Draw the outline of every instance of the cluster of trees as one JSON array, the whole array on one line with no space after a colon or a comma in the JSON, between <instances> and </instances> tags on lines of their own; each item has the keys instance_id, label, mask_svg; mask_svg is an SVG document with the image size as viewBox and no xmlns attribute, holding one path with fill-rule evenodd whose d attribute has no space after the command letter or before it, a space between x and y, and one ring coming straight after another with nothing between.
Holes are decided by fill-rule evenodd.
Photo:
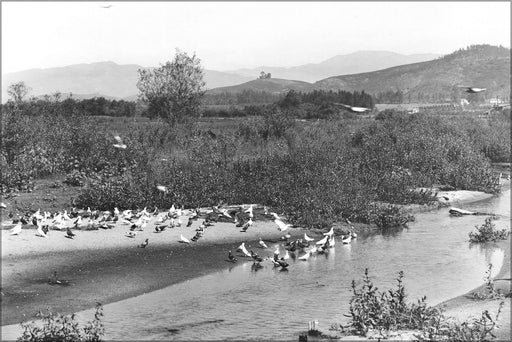
<instances>
[{"instance_id":1,"label":"cluster of trees","mask_svg":"<svg viewBox=\"0 0 512 342\"><path fill-rule=\"evenodd\" d=\"M270 79L271 77L271 73L266 73L263 71L261 71L259 78L260 79Z\"/></svg>"},{"instance_id":2,"label":"cluster of trees","mask_svg":"<svg viewBox=\"0 0 512 342\"><path fill-rule=\"evenodd\" d=\"M263 104L274 103L281 99L282 95L272 93L264 91L250 90L251 89L236 93L232 93L226 92L211 94L206 93L202 100L202 105L236 105Z\"/></svg>"},{"instance_id":3,"label":"cluster of trees","mask_svg":"<svg viewBox=\"0 0 512 342\"><path fill-rule=\"evenodd\" d=\"M359 92L357 91L351 92L340 90L336 92L332 91L316 90L308 93L302 92L298 92L291 90L287 94L279 103L280 106L285 108L294 107L307 103L320 106L340 103L352 106L371 108L374 108L374 101L371 95L366 93L363 91Z\"/></svg>"},{"instance_id":4,"label":"cluster of trees","mask_svg":"<svg viewBox=\"0 0 512 342\"><path fill-rule=\"evenodd\" d=\"M81 100L72 98L68 98L61 100L58 92L52 96L45 96L41 98L37 98L33 97L28 100L24 100L24 96L19 93L11 97L13 98L1 106L2 109L7 109L14 106L23 114L28 116L43 115L58 115L69 116L74 115L97 116L132 117L140 114L141 110L135 102L120 100L111 100L100 97L89 99L85 99ZM23 81L13 85L17 89L23 89L22 85Z\"/></svg>"}]
</instances>

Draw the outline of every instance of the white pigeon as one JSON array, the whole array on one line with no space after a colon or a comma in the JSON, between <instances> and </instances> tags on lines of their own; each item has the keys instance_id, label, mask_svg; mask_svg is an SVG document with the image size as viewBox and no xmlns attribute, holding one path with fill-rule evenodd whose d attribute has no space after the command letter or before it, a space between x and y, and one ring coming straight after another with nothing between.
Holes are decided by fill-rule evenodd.
<instances>
[{"instance_id":1,"label":"white pigeon","mask_svg":"<svg viewBox=\"0 0 512 342\"><path fill-rule=\"evenodd\" d=\"M334 237L331 237L329 240L329 245L327 245L331 248L335 246L335 241Z\"/></svg>"},{"instance_id":2,"label":"white pigeon","mask_svg":"<svg viewBox=\"0 0 512 342\"><path fill-rule=\"evenodd\" d=\"M180 237L180 241L178 242L183 243L188 243L189 245L190 241L190 240L186 238L181 234Z\"/></svg>"},{"instance_id":3,"label":"white pigeon","mask_svg":"<svg viewBox=\"0 0 512 342\"><path fill-rule=\"evenodd\" d=\"M250 214L249 215L249 217L252 218L254 217L253 212L253 205L251 204L249 208L243 212Z\"/></svg>"},{"instance_id":4,"label":"white pigeon","mask_svg":"<svg viewBox=\"0 0 512 342\"><path fill-rule=\"evenodd\" d=\"M285 223L279 219L275 219L274 221L278 226L278 230L280 231L284 231L292 227L291 226L291 225Z\"/></svg>"},{"instance_id":5,"label":"white pigeon","mask_svg":"<svg viewBox=\"0 0 512 342\"><path fill-rule=\"evenodd\" d=\"M227 209L225 208L221 210L222 215L223 215L228 218L232 218L233 217L229 214Z\"/></svg>"},{"instance_id":6,"label":"white pigeon","mask_svg":"<svg viewBox=\"0 0 512 342\"><path fill-rule=\"evenodd\" d=\"M38 221L38 226L36 236L42 237L46 238L47 236L47 234L42 230L42 226Z\"/></svg>"},{"instance_id":7,"label":"white pigeon","mask_svg":"<svg viewBox=\"0 0 512 342\"><path fill-rule=\"evenodd\" d=\"M262 239L260 238L259 244L261 248L268 248L268 247Z\"/></svg>"},{"instance_id":8,"label":"white pigeon","mask_svg":"<svg viewBox=\"0 0 512 342\"><path fill-rule=\"evenodd\" d=\"M118 208L116 206L114 209L114 214L115 216L119 216L120 214L120 212Z\"/></svg>"},{"instance_id":9,"label":"white pigeon","mask_svg":"<svg viewBox=\"0 0 512 342\"><path fill-rule=\"evenodd\" d=\"M159 185L156 187L159 191L163 192L167 192L168 190L169 189L165 186Z\"/></svg>"},{"instance_id":10,"label":"white pigeon","mask_svg":"<svg viewBox=\"0 0 512 342\"><path fill-rule=\"evenodd\" d=\"M317 245L322 245L326 243L328 238L328 236L325 236L324 238L316 242Z\"/></svg>"},{"instance_id":11,"label":"white pigeon","mask_svg":"<svg viewBox=\"0 0 512 342\"><path fill-rule=\"evenodd\" d=\"M44 218L40 213L40 209L38 209L33 215L34 218L39 221L40 220L44 219Z\"/></svg>"},{"instance_id":12,"label":"white pigeon","mask_svg":"<svg viewBox=\"0 0 512 342\"><path fill-rule=\"evenodd\" d=\"M120 136L118 135L114 136L114 140L115 139L117 143L113 145L116 148L122 149L126 149L127 147L128 146L124 144Z\"/></svg>"},{"instance_id":13,"label":"white pigeon","mask_svg":"<svg viewBox=\"0 0 512 342\"><path fill-rule=\"evenodd\" d=\"M309 251L307 253L302 256L297 259L301 260L305 260L304 261L309 259L310 255L311 255Z\"/></svg>"},{"instance_id":14,"label":"white pigeon","mask_svg":"<svg viewBox=\"0 0 512 342\"><path fill-rule=\"evenodd\" d=\"M274 219L280 220L281 219L279 215L274 212L269 213L274 217Z\"/></svg>"},{"instance_id":15,"label":"white pigeon","mask_svg":"<svg viewBox=\"0 0 512 342\"><path fill-rule=\"evenodd\" d=\"M289 259L290 257L288 250L287 249L283 258L285 260Z\"/></svg>"},{"instance_id":16,"label":"white pigeon","mask_svg":"<svg viewBox=\"0 0 512 342\"><path fill-rule=\"evenodd\" d=\"M342 238L342 243L345 244L349 244L351 241L352 237L350 234L348 235L347 236Z\"/></svg>"},{"instance_id":17,"label":"white pigeon","mask_svg":"<svg viewBox=\"0 0 512 342\"><path fill-rule=\"evenodd\" d=\"M314 240L314 239L309 237L305 232L304 235L304 239L309 242Z\"/></svg>"},{"instance_id":18,"label":"white pigeon","mask_svg":"<svg viewBox=\"0 0 512 342\"><path fill-rule=\"evenodd\" d=\"M10 235L19 235L21 233L22 229L22 224L23 223L19 222L10 230Z\"/></svg>"},{"instance_id":19,"label":"white pigeon","mask_svg":"<svg viewBox=\"0 0 512 342\"><path fill-rule=\"evenodd\" d=\"M326 236L332 237L332 236L334 232L334 230L332 226L330 230L328 231L330 232L324 233L322 234Z\"/></svg>"},{"instance_id":20,"label":"white pigeon","mask_svg":"<svg viewBox=\"0 0 512 342\"><path fill-rule=\"evenodd\" d=\"M237 249L237 251L241 251L245 256L250 257L251 257L251 255L247 250L245 246L245 242L243 242Z\"/></svg>"}]
</instances>

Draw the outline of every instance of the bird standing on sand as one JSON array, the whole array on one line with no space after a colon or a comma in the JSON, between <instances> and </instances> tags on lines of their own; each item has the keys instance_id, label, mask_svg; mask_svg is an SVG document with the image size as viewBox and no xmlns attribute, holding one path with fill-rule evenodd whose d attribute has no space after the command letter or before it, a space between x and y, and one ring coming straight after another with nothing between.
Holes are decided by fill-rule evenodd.
<instances>
[{"instance_id":1,"label":"bird standing on sand","mask_svg":"<svg viewBox=\"0 0 512 342\"><path fill-rule=\"evenodd\" d=\"M22 229L22 224L23 223L19 222L10 230L10 235L19 235L21 233Z\"/></svg>"},{"instance_id":2,"label":"bird standing on sand","mask_svg":"<svg viewBox=\"0 0 512 342\"><path fill-rule=\"evenodd\" d=\"M137 246L140 248L145 248L147 247L149 243L149 239L147 237L144 242L141 244Z\"/></svg>"},{"instance_id":3,"label":"bird standing on sand","mask_svg":"<svg viewBox=\"0 0 512 342\"><path fill-rule=\"evenodd\" d=\"M278 225L278 230L280 231L284 231L292 227L290 226L292 225L286 224L284 223L281 219L275 218L274 222Z\"/></svg>"},{"instance_id":4,"label":"bird standing on sand","mask_svg":"<svg viewBox=\"0 0 512 342\"><path fill-rule=\"evenodd\" d=\"M76 234L72 232L69 226L68 228L67 226L66 231L66 237L72 239L73 239L75 235Z\"/></svg>"},{"instance_id":5,"label":"bird standing on sand","mask_svg":"<svg viewBox=\"0 0 512 342\"><path fill-rule=\"evenodd\" d=\"M304 261L308 260L311 254L308 250L306 253L307 254L305 254L297 259L302 260Z\"/></svg>"},{"instance_id":6,"label":"bird standing on sand","mask_svg":"<svg viewBox=\"0 0 512 342\"><path fill-rule=\"evenodd\" d=\"M253 224L252 218L248 218L250 219L244 224L242 228L242 232L246 232Z\"/></svg>"},{"instance_id":7,"label":"bird standing on sand","mask_svg":"<svg viewBox=\"0 0 512 342\"><path fill-rule=\"evenodd\" d=\"M245 209L245 213L248 213L249 218L251 218L251 220L254 216L253 211L253 206L255 205L251 204L249 208L246 211Z\"/></svg>"},{"instance_id":8,"label":"bird standing on sand","mask_svg":"<svg viewBox=\"0 0 512 342\"><path fill-rule=\"evenodd\" d=\"M180 236L180 240L177 242L184 243L190 244L190 240L186 238L181 234Z\"/></svg>"},{"instance_id":9,"label":"bird standing on sand","mask_svg":"<svg viewBox=\"0 0 512 342\"><path fill-rule=\"evenodd\" d=\"M45 233L44 229L43 231L43 227L41 223L42 222L38 222L37 231L36 236L41 237L47 238L45 237L47 237L47 233Z\"/></svg>"},{"instance_id":10,"label":"bird standing on sand","mask_svg":"<svg viewBox=\"0 0 512 342\"><path fill-rule=\"evenodd\" d=\"M237 259L233 256L231 251L228 251L228 261L235 263L237 262Z\"/></svg>"},{"instance_id":11,"label":"bird standing on sand","mask_svg":"<svg viewBox=\"0 0 512 342\"><path fill-rule=\"evenodd\" d=\"M332 237L334 233L334 230L332 226L331 228L327 233L323 233L324 236L327 236Z\"/></svg>"},{"instance_id":12,"label":"bird standing on sand","mask_svg":"<svg viewBox=\"0 0 512 342\"><path fill-rule=\"evenodd\" d=\"M125 236L131 238L135 238L137 234L137 232L133 231L129 231L125 233Z\"/></svg>"},{"instance_id":13,"label":"bird standing on sand","mask_svg":"<svg viewBox=\"0 0 512 342\"><path fill-rule=\"evenodd\" d=\"M304 234L304 239L308 242L310 242L314 240L314 239L309 237L305 232Z\"/></svg>"}]
</instances>

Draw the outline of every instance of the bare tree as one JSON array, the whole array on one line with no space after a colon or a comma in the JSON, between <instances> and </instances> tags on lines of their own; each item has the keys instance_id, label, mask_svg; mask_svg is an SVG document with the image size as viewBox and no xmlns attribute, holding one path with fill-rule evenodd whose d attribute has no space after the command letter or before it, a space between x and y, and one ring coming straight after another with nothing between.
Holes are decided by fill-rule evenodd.
<instances>
[{"instance_id":1,"label":"bare tree","mask_svg":"<svg viewBox=\"0 0 512 342\"><path fill-rule=\"evenodd\" d=\"M19 82L15 83L14 83L9 86L7 90L8 95L10 96L15 103L19 103L23 101L24 97L29 93L31 89L22 81Z\"/></svg>"}]
</instances>

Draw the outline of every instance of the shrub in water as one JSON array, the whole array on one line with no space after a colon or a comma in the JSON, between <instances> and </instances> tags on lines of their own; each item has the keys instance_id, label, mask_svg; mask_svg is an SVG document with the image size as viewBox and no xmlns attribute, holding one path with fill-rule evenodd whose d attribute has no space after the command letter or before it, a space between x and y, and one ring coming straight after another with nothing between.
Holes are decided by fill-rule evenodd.
<instances>
[{"instance_id":1,"label":"shrub in water","mask_svg":"<svg viewBox=\"0 0 512 342\"><path fill-rule=\"evenodd\" d=\"M495 242L499 240L506 240L510 233L507 229L495 230L495 224L492 222L493 218L491 217L487 217L483 225L479 226L475 226L476 228L476 232L474 231L469 233L470 242L487 242L491 241Z\"/></svg>"}]
</instances>

